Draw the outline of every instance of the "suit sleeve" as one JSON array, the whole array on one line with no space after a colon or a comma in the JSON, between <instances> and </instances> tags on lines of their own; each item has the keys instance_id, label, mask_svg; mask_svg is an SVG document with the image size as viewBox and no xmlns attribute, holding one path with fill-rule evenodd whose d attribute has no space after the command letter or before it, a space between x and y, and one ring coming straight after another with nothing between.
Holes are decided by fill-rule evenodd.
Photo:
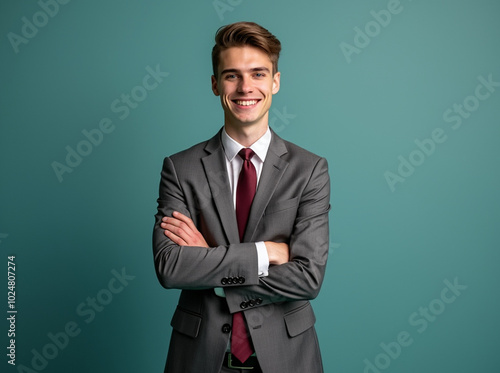
<instances>
[{"instance_id":1,"label":"suit sleeve","mask_svg":"<svg viewBox=\"0 0 500 373\"><path fill-rule=\"evenodd\" d=\"M239 286L243 284L254 285L258 284L257 254L254 243L239 243L226 246L222 245L208 248L187 246L179 246L165 236L164 231L160 226L163 216L172 216L173 211L178 211L195 220L196 211L193 210L193 204L186 201L186 195L182 189L182 184L179 180L174 164L168 156L164 161L161 176L157 211L153 234L153 249L155 269L160 284L166 288L189 289L207 289L222 286ZM207 234L198 226L203 235Z\"/></svg>"},{"instance_id":2,"label":"suit sleeve","mask_svg":"<svg viewBox=\"0 0 500 373\"><path fill-rule=\"evenodd\" d=\"M329 226L328 215L330 207L330 182L327 163L324 158L320 158L314 168L301 196L297 214L289 241L290 253L290 261L284 264L270 267L268 277L260 277L258 285L235 287L225 289L227 302L231 312L241 311L242 304L250 304L256 307L278 302L314 299L318 294L323 281L326 266L329 247Z\"/></svg>"}]
</instances>

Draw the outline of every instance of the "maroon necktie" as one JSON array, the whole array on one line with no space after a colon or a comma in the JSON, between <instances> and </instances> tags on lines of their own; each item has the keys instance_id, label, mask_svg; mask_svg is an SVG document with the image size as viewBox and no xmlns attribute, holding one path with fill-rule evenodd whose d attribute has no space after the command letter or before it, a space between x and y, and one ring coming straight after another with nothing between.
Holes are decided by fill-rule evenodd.
<instances>
[{"instance_id":1,"label":"maroon necktie","mask_svg":"<svg viewBox=\"0 0 500 373\"><path fill-rule=\"evenodd\" d=\"M255 168L250 160L255 153L250 148L243 148L238 154L243 160L243 165L239 175L236 196L236 214L240 240L242 241L246 226L251 205L255 194L257 183L257 176ZM245 362L253 352L247 329L245 323L244 317L242 312L238 312L233 315L233 321L231 343L231 352L240 362Z\"/></svg>"}]
</instances>

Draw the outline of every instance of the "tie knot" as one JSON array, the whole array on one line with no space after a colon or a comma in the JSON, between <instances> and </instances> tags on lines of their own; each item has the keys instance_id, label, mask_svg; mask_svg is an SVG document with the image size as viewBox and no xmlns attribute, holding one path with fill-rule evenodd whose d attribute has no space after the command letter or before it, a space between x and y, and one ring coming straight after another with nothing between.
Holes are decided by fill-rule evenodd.
<instances>
[{"instance_id":1,"label":"tie knot","mask_svg":"<svg viewBox=\"0 0 500 373\"><path fill-rule=\"evenodd\" d=\"M244 148L240 150L238 154L244 161L250 161L250 160L253 156L255 154L253 150L249 148Z\"/></svg>"}]
</instances>

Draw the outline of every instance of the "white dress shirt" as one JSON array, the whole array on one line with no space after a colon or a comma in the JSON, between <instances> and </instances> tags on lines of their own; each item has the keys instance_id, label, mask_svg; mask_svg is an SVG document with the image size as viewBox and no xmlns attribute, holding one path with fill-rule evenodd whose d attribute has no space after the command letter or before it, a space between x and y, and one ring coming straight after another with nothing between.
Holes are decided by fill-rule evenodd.
<instances>
[{"instance_id":1,"label":"white dress shirt","mask_svg":"<svg viewBox=\"0 0 500 373\"><path fill-rule=\"evenodd\" d=\"M236 193L239 176L243 163L243 159L238 155L239 151L245 147L230 137L223 128L222 135L222 143L226 157L226 163L230 186L233 199L234 208L236 209ZM265 134L249 147L254 151L255 155L250 160L255 167L257 176L257 187L261 176L263 166L270 144L272 136L269 127ZM255 242L258 258L258 275L262 277L268 275L269 263L269 259L266 247L263 241ZM225 296L222 288L215 288L216 295Z\"/></svg>"},{"instance_id":2,"label":"white dress shirt","mask_svg":"<svg viewBox=\"0 0 500 373\"><path fill-rule=\"evenodd\" d=\"M226 158L226 163L233 200L234 207L236 210L236 193L239 176L243 163L243 159L238 155L239 151L245 147L230 137L223 128L222 135L222 142ZM272 136L269 127L265 134L249 147L254 151L255 155L251 159L252 164L255 166L257 177L257 187L260 180L260 176L262 172L263 164L265 160ZM269 259L264 242L257 242L256 245L258 256L258 260L259 276L268 276Z\"/></svg>"}]
</instances>

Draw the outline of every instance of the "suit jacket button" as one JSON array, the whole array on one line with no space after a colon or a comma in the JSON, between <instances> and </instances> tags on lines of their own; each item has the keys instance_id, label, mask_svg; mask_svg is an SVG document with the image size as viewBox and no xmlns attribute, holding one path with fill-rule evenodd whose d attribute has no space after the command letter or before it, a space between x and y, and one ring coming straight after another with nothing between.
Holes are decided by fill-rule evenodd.
<instances>
[{"instance_id":1,"label":"suit jacket button","mask_svg":"<svg viewBox=\"0 0 500 373\"><path fill-rule=\"evenodd\" d=\"M245 302L243 302L240 304L240 308L245 309L248 307L248 303L244 301Z\"/></svg>"},{"instance_id":2,"label":"suit jacket button","mask_svg":"<svg viewBox=\"0 0 500 373\"><path fill-rule=\"evenodd\" d=\"M245 278L243 277L239 277L238 279L238 283L241 284L243 284L245 282Z\"/></svg>"},{"instance_id":3,"label":"suit jacket button","mask_svg":"<svg viewBox=\"0 0 500 373\"><path fill-rule=\"evenodd\" d=\"M224 324L222 327L222 332L226 334L230 332L231 331L231 327L230 324Z\"/></svg>"},{"instance_id":4,"label":"suit jacket button","mask_svg":"<svg viewBox=\"0 0 500 373\"><path fill-rule=\"evenodd\" d=\"M222 278L221 280L221 284L223 285L226 285L228 282L228 278L224 277L226 278Z\"/></svg>"},{"instance_id":5,"label":"suit jacket button","mask_svg":"<svg viewBox=\"0 0 500 373\"><path fill-rule=\"evenodd\" d=\"M254 307L256 303L255 304L255 299L254 301L253 299L249 301L248 304L250 307Z\"/></svg>"},{"instance_id":6,"label":"suit jacket button","mask_svg":"<svg viewBox=\"0 0 500 373\"><path fill-rule=\"evenodd\" d=\"M257 298L256 300L256 304L259 305L263 302L262 298Z\"/></svg>"}]
</instances>

